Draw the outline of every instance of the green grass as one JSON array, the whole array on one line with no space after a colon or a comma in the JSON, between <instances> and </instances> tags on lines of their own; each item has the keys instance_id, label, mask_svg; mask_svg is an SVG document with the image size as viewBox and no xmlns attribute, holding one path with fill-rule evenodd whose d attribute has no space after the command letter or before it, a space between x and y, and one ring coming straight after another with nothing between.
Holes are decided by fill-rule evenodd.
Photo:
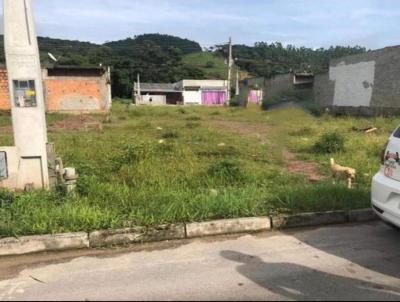
<instances>
[{"instance_id":1,"label":"green grass","mask_svg":"<svg viewBox=\"0 0 400 302\"><path fill-rule=\"evenodd\" d=\"M184 56L183 61L185 64L193 66L198 68L202 70L205 74L206 78L213 79L227 79L228 73L227 66L224 60L221 56L208 52L202 52L200 53L195 53ZM232 75L234 76L236 73L236 68L234 65Z\"/></svg>"},{"instance_id":2,"label":"green grass","mask_svg":"<svg viewBox=\"0 0 400 302\"><path fill-rule=\"evenodd\" d=\"M36 192L27 194L0 192L0 236L13 236L136 226L149 226L158 224L265 215L280 213L361 208L369 205L369 189L372 175L379 169L379 152L390 133L398 123L398 118L363 118L343 117L335 118L325 115L317 118L299 109L285 109L263 112L257 105L246 108L164 107L130 107L121 103L114 103L112 115L112 122L104 125L104 132L78 132L70 131L49 133L49 139L55 143L58 155L62 157L66 165L76 167L80 176L76 196L65 196L61 193ZM322 174L328 175L329 158L333 156L340 163L354 167L360 172L354 190L348 190L344 184L333 185L329 179L319 184L310 184L305 176L292 174L284 168L281 151L285 148L291 149L299 158L316 161ZM315 152L313 147L323 133L337 131L343 134L345 147L341 152L330 154ZM259 136L219 125L221 122L244 126L255 125L260 131ZM350 131L353 126L360 127L374 125L380 129L377 134L367 135ZM12 142L11 134L0 134L0 145L6 145ZM10 124L9 117L0 115L0 123ZM48 120L58 120L64 117L59 115L50 115Z\"/></svg>"}]
</instances>

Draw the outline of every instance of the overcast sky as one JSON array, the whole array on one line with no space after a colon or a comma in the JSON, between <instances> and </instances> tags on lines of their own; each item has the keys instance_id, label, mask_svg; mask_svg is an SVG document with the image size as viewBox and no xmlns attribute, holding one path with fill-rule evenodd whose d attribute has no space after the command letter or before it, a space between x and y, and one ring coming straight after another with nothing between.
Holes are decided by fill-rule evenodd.
<instances>
[{"instance_id":1,"label":"overcast sky","mask_svg":"<svg viewBox=\"0 0 400 302\"><path fill-rule=\"evenodd\" d=\"M235 43L253 44L257 41L279 41L285 44L292 44L299 46L317 47L335 45L361 45L373 49L400 44L400 0L395 0L33 0L39 35L57 38L75 39L100 43L146 33L162 33L180 36L198 41L203 46L209 46L224 42L232 35Z\"/></svg>"}]
</instances>

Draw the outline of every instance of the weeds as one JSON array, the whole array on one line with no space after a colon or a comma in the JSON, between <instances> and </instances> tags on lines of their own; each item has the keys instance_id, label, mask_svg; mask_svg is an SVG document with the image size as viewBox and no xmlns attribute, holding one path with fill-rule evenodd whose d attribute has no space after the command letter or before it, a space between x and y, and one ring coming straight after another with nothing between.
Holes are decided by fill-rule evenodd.
<instances>
[{"instance_id":1,"label":"weeds","mask_svg":"<svg viewBox=\"0 0 400 302\"><path fill-rule=\"evenodd\" d=\"M176 131L168 131L164 133L163 132L162 137L164 139L175 139L179 138L179 133Z\"/></svg>"},{"instance_id":2,"label":"weeds","mask_svg":"<svg viewBox=\"0 0 400 302\"><path fill-rule=\"evenodd\" d=\"M222 160L220 161L216 161L212 163L208 169L208 175L225 183L230 184L244 180L245 176L239 164L231 160Z\"/></svg>"},{"instance_id":3,"label":"weeds","mask_svg":"<svg viewBox=\"0 0 400 302\"><path fill-rule=\"evenodd\" d=\"M369 206L369 189L372 176L379 167L379 152L390 134L398 123L398 118L359 118L345 117L335 118L324 114L318 118L298 109L287 109L264 112L257 106L250 106L246 109L219 107L128 107L122 101L113 104L113 122L104 127L104 133L71 131L50 133L48 138L55 143L58 154L68 166L76 167L79 175L76 196L66 196L60 193L38 192L26 194L0 191L0 237L128 227L138 225L143 226L214 219L261 216L277 213L360 208ZM354 190L349 190L344 186L325 183L310 185L305 176L289 173L283 165L282 148L290 148L299 158L316 162L324 172L328 170L329 156L325 150L337 152L337 161L356 168L360 173ZM373 136L346 131L354 126L360 126L368 124L377 126L381 131ZM247 132L218 126L218 120L234 126L240 122L253 127ZM0 132L0 145L12 145L12 134ZM0 115L0 126L11 126L11 119L9 114ZM332 136L322 137L321 133L332 133L334 129L342 132L342 139ZM315 152L314 147L319 140L321 152ZM54 120L63 117L51 116Z\"/></svg>"},{"instance_id":4,"label":"weeds","mask_svg":"<svg viewBox=\"0 0 400 302\"><path fill-rule=\"evenodd\" d=\"M314 151L318 153L325 153L329 154L336 153L344 151L345 143L345 139L343 135L337 132L330 132L322 135L319 140L315 143L314 147Z\"/></svg>"}]
</instances>

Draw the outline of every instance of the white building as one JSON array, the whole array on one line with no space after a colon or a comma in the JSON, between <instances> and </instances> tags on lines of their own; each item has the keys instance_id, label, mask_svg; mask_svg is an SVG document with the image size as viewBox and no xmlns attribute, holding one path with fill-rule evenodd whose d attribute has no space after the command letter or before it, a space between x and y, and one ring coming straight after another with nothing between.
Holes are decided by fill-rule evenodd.
<instances>
[{"instance_id":1,"label":"white building","mask_svg":"<svg viewBox=\"0 0 400 302\"><path fill-rule=\"evenodd\" d=\"M134 91L133 93L136 105L175 105L179 104L188 105L204 105L208 106L217 105L223 105L227 102L228 82L224 80L183 80L173 84L150 83L134 84Z\"/></svg>"}]
</instances>

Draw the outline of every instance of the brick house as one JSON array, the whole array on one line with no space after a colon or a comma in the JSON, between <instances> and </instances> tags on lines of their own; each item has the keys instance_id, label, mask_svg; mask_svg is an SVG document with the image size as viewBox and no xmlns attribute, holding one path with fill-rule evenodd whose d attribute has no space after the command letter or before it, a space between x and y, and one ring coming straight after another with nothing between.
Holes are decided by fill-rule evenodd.
<instances>
[{"instance_id":1,"label":"brick house","mask_svg":"<svg viewBox=\"0 0 400 302\"><path fill-rule=\"evenodd\" d=\"M44 92L47 112L53 112L76 113L105 113L109 111L111 107L111 83L109 70L101 67L61 66L44 68L42 71ZM0 65L0 110L11 110L10 106L9 85L6 67Z\"/></svg>"}]
</instances>

